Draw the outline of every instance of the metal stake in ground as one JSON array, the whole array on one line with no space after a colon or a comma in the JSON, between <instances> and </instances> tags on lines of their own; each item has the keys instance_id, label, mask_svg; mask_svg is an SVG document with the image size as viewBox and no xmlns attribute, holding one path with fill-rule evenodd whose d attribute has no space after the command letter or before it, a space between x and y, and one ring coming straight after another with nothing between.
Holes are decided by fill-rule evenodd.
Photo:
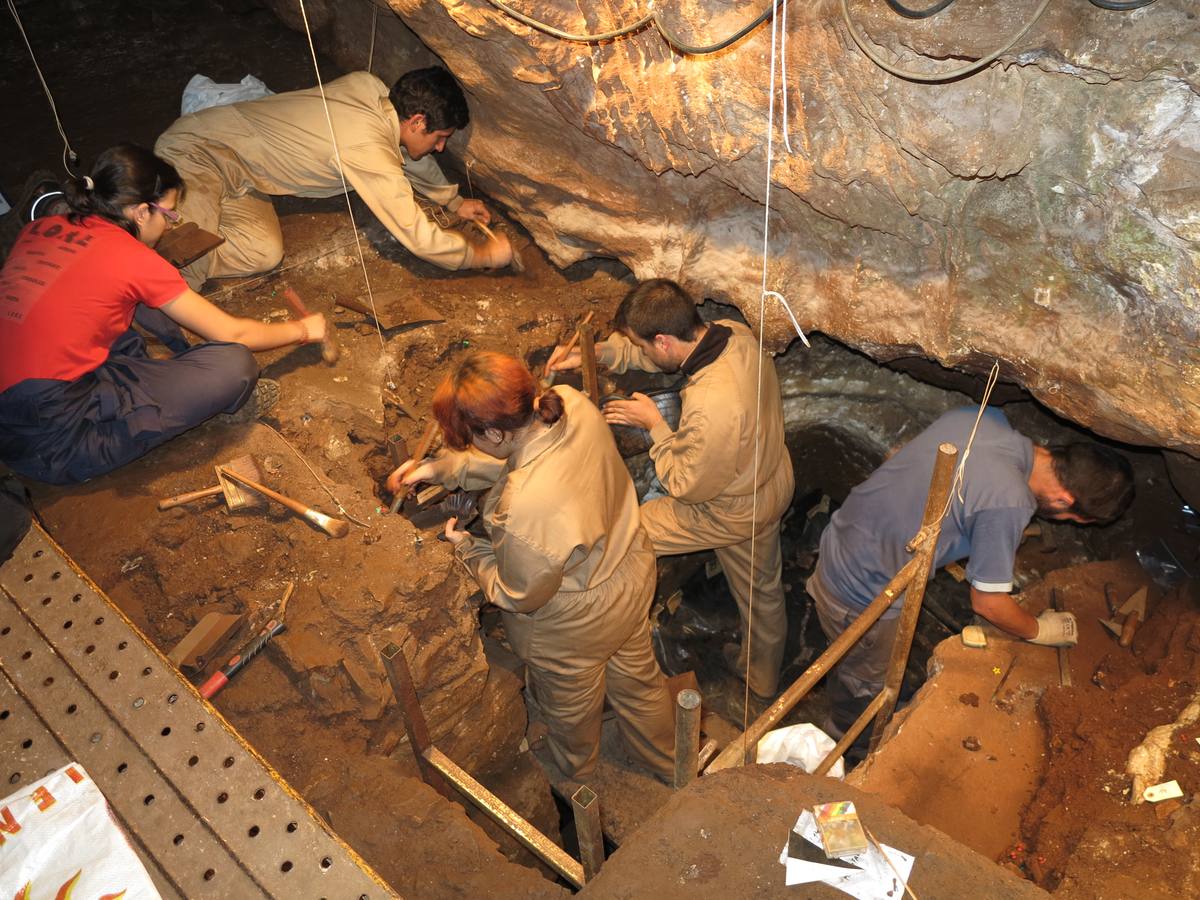
<instances>
[{"instance_id":1,"label":"metal stake in ground","mask_svg":"<svg viewBox=\"0 0 1200 900\"><path fill-rule=\"evenodd\" d=\"M1064 647L1058 647L1057 651L1060 679L1060 687L1072 687L1072 682L1068 652L1068 648ZM1056 611L1064 611L1056 589L1051 587L1051 606Z\"/></svg>"}]
</instances>

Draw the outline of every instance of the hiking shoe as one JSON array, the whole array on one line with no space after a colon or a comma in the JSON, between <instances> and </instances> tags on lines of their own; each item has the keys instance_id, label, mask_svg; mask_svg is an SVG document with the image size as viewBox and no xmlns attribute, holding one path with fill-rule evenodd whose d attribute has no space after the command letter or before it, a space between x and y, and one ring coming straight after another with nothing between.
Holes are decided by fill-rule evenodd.
<instances>
[{"instance_id":1,"label":"hiking shoe","mask_svg":"<svg viewBox=\"0 0 1200 900\"><path fill-rule=\"evenodd\" d=\"M277 404L281 396L281 388L279 382L273 379L265 378L259 378L250 397L243 406L233 413L219 414L216 419L228 424L244 424L256 419L270 410Z\"/></svg>"}]
</instances>

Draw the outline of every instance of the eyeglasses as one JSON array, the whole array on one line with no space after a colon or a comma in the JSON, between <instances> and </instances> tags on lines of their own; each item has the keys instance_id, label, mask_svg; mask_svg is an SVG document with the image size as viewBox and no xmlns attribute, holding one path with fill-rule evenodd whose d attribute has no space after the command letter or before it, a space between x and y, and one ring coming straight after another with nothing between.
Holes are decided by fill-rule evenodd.
<instances>
[{"instance_id":1,"label":"eyeglasses","mask_svg":"<svg viewBox=\"0 0 1200 900\"><path fill-rule=\"evenodd\" d=\"M182 215L176 210L172 209L168 209L156 203L151 202L147 205L161 213L169 224L173 226L178 224L182 219Z\"/></svg>"}]
</instances>

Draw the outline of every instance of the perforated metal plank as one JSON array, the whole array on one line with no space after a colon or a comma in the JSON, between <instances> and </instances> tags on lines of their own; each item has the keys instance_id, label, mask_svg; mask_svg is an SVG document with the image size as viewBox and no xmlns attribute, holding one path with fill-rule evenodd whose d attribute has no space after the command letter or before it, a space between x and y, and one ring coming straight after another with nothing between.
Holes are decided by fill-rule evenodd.
<instances>
[{"instance_id":1,"label":"perforated metal plank","mask_svg":"<svg viewBox=\"0 0 1200 900\"><path fill-rule=\"evenodd\" d=\"M36 524L0 573L0 772L6 794L72 759L81 763L105 794L166 896L201 897L376 898L397 896L326 825L139 632Z\"/></svg>"}]
</instances>

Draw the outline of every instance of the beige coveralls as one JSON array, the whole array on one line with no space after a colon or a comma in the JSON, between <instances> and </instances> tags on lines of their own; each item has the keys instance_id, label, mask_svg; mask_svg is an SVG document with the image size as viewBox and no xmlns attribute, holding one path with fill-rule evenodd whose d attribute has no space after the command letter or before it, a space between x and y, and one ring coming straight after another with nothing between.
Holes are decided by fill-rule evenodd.
<instances>
[{"instance_id":1,"label":"beige coveralls","mask_svg":"<svg viewBox=\"0 0 1200 900\"><path fill-rule=\"evenodd\" d=\"M181 117L156 141L155 152L176 167L187 188L178 209L185 219L226 238L226 243L182 270L194 290L207 278L253 274L274 268L282 258L283 248L279 223L268 194L326 199L344 191L319 89L314 88L204 110ZM468 268L472 260L470 246L462 235L444 230L427 218L414 199L413 189L453 211L463 202L456 186L449 183L430 154L415 162L400 148L400 121L383 82L367 72L354 72L324 85L348 188L355 190L389 232L414 254L446 269Z\"/></svg>"},{"instance_id":2,"label":"beige coveralls","mask_svg":"<svg viewBox=\"0 0 1200 900\"><path fill-rule=\"evenodd\" d=\"M655 583L654 551L639 520L636 492L602 415L585 397L567 386L553 388L565 402L565 416L504 461L473 450L441 454L437 470L446 488L491 489L483 502L482 515L489 539L468 537L455 551L492 603L501 608L511 648L527 663L527 685L548 720L548 744L557 765L569 777L584 778L592 774L598 755L605 692L617 715L621 733L636 758L664 778L673 773L674 725L665 679L652 652L648 615Z\"/></svg>"},{"instance_id":3,"label":"beige coveralls","mask_svg":"<svg viewBox=\"0 0 1200 900\"><path fill-rule=\"evenodd\" d=\"M748 683L755 693L765 697L776 693L786 637L786 612L781 578L780 519L792 501L794 486L791 458L785 445L781 395L773 360L763 357L761 402L756 410L759 349L755 336L741 323L724 320L713 323L729 327L734 332L718 358L689 376L681 392L682 410L679 427L673 432L664 422L653 430L650 453L659 479L669 496L652 500L641 506L642 521L659 557L714 548L739 608L743 635L751 634L752 655ZM632 368L653 372L659 369L631 342L618 332L596 346L597 360L617 374ZM754 445L756 421L759 429L758 497L755 511ZM747 644L743 636L738 669L745 672ZM748 627L751 584L753 588L753 628Z\"/></svg>"}]
</instances>

